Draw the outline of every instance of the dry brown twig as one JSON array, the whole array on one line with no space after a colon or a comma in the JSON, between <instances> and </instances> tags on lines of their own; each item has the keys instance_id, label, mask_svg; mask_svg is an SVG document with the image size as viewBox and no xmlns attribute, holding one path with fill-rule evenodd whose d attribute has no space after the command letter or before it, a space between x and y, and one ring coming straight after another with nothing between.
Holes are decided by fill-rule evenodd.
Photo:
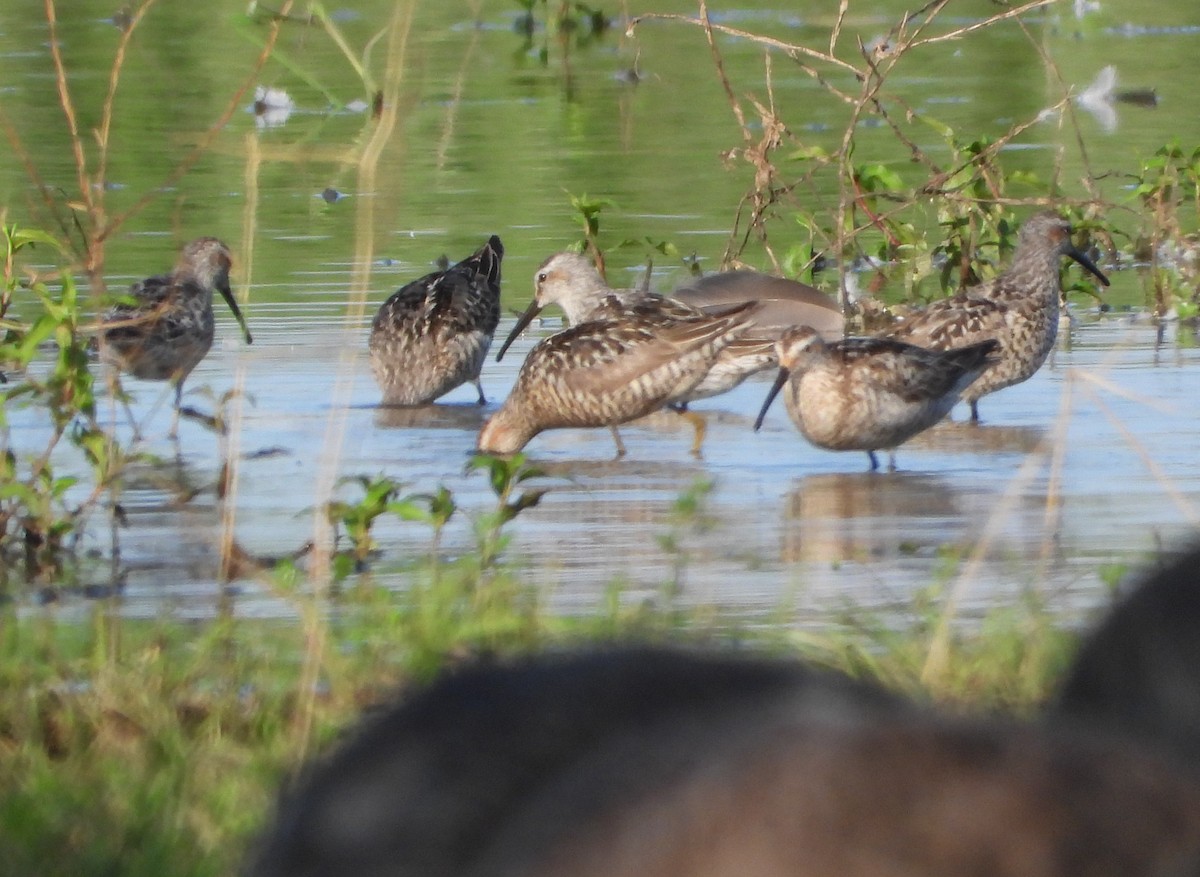
<instances>
[{"instance_id":1,"label":"dry brown twig","mask_svg":"<svg viewBox=\"0 0 1200 877\"><path fill-rule=\"evenodd\" d=\"M51 193L39 184L44 200L63 231L65 242L76 255L95 295L103 295L104 244L116 231L182 178L208 150L219 133L228 123L257 79L277 40L283 18L274 19L263 48L243 83L231 97L218 119L207 129L191 152L179 162L158 186L151 188L122 213L111 217L107 215L104 202L111 128L116 92L129 47L138 26L155 0L144 0L129 18L115 52L99 127L92 132L97 146L95 172L90 174L87 148L80 131L75 107L68 84L67 68L60 49L56 0L44 0L57 91L68 129L80 201L66 204L71 210L71 222L82 238L81 246L77 247ZM21 142L19 134L5 119L6 134L15 151L22 156L31 180L37 183L41 178L30 155ZM294 0L284 0L280 16L286 16Z\"/></svg>"},{"instance_id":2,"label":"dry brown twig","mask_svg":"<svg viewBox=\"0 0 1200 877\"><path fill-rule=\"evenodd\" d=\"M798 181L782 182L771 155L791 135L786 121L779 116L774 102L770 55L778 50L794 61L803 73L814 78L831 97L850 108L834 163L838 176L838 194L831 244L835 252L846 253L862 230L875 227L891 239L883 219L929 198L966 199L969 187L982 177L995 203L1006 203L1000 179L994 177L998 152L1038 122L1037 118L1018 123L979 152L944 169L905 130L902 119L911 123L918 113L902 99L885 91L890 74L913 50L965 38L1009 20L1025 27L1020 17L1055 0L1033 0L983 19L939 33L931 32L950 0L934 0L903 16L882 39L868 47L859 41L856 48L861 61L853 64L837 56L850 1L840 0L825 52L711 21L706 0L700 0L698 16L653 13L632 18L626 32L631 35L641 23L656 20L702 28L720 81L741 136L742 146L725 152L726 159L740 157L754 169L753 183L737 206L733 227L722 263L737 261L752 238L761 242L771 260L779 267L764 227L772 206L800 186L815 190L815 170L810 166ZM859 125L868 115L881 119L915 162L926 167L929 177L891 210L869 209L867 223L855 222L854 213L869 206L858 184L851 159ZM751 42L766 49L766 98L745 97L757 110L762 126L761 135L753 131L723 62L718 38L724 35ZM853 75L860 85L857 95L849 93L828 80L828 72ZM1071 112L1069 93L1064 85L1062 100L1054 108ZM1055 69L1040 46L1042 57ZM1010 203L1030 203L1028 199Z\"/></svg>"},{"instance_id":3,"label":"dry brown twig","mask_svg":"<svg viewBox=\"0 0 1200 877\"><path fill-rule=\"evenodd\" d=\"M1033 0L1023 5L1012 8L992 16L982 21L970 24L946 33L920 40L914 40L906 48L915 48L955 40L1011 19L1018 19L1027 12L1058 2L1058 0ZM950 0L939 0L939 9L947 4Z\"/></svg>"},{"instance_id":4,"label":"dry brown twig","mask_svg":"<svg viewBox=\"0 0 1200 877\"><path fill-rule=\"evenodd\" d=\"M802 46L725 25L715 24L708 20L706 12L699 17L693 17L679 14L649 13L631 19L626 30L627 35L632 36L636 28L643 22L654 20L672 21L699 27L710 32L716 32L746 40L771 48L777 49L794 58L798 56L830 65L852 75L858 75L858 69L830 54L821 52Z\"/></svg>"},{"instance_id":5,"label":"dry brown twig","mask_svg":"<svg viewBox=\"0 0 1200 877\"><path fill-rule=\"evenodd\" d=\"M155 0L146 0L133 12L127 25L123 28L110 70L109 86L102 110L101 123L96 135L99 152L94 184L98 192L104 192L109 153L110 135L116 93L127 50L133 34Z\"/></svg>"}]
</instances>

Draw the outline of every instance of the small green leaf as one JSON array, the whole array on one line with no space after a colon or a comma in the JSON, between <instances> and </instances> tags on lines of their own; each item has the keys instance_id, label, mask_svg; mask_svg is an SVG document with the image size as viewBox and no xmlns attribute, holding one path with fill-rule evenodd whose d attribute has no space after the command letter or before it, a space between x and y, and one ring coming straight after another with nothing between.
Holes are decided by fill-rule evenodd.
<instances>
[{"instance_id":1,"label":"small green leaf","mask_svg":"<svg viewBox=\"0 0 1200 877\"><path fill-rule=\"evenodd\" d=\"M18 229L14 226L5 229L14 251L18 250L27 245L38 244L43 244L52 248L62 255L67 251L57 238L39 229Z\"/></svg>"},{"instance_id":2,"label":"small green leaf","mask_svg":"<svg viewBox=\"0 0 1200 877\"><path fill-rule=\"evenodd\" d=\"M830 156L827 150L819 146L805 146L790 153L785 157L789 160L798 162L805 161L816 161L824 163L830 161Z\"/></svg>"}]
</instances>

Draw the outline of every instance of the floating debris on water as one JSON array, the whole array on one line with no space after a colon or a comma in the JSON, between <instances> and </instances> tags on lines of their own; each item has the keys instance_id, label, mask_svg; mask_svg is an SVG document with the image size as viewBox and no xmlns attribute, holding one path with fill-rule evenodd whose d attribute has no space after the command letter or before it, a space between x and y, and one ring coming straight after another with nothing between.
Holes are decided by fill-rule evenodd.
<instances>
[{"instance_id":1,"label":"floating debris on water","mask_svg":"<svg viewBox=\"0 0 1200 877\"><path fill-rule=\"evenodd\" d=\"M1093 81L1076 98L1077 104L1093 116L1107 134L1115 132L1118 126L1118 117L1113 102L1113 95L1117 80L1116 67L1109 65L1102 69Z\"/></svg>"},{"instance_id":2,"label":"floating debris on water","mask_svg":"<svg viewBox=\"0 0 1200 877\"><path fill-rule=\"evenodd\" d=\"M255 90L255 99L251 109L256 117L256 125L260 128L281 126L287 121L295 107L295 103L287 93L281 89L257 86Z\"/></svg>"},{"instance_id":3,"label":"floating debris on water","mask_svg":"<svg viewBox=\"0 0 1200 877\"><path fill-rule=\"evenodd\" d=\"M1105 131L1110 134L1117 129L1118 119L1114 103L1119 102L1150 108L1157 107L1157 92L1150 87L1117 91L1118 76L1115 66L1109 64L1103 68L1092 82L1076 98L1077 104L1095 117Z\"/></svg>"}]
</instances>

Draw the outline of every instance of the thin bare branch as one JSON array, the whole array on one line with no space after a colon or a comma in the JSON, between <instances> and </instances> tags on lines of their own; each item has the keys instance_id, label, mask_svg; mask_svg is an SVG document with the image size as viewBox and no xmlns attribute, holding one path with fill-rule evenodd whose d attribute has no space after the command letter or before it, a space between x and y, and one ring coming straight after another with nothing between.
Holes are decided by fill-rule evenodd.
<instances>
[{"instance_id":1,"label":"thin bare branch","mask_svg":"<svg viewBox=\"0 0 1200 877\"><path fill-rule=\"evenodd\" d=\"M1002 21L1017 18L1032 10L1056 3L1059 0L1034 0L1021 6L1012 8L982 21L959 28L947 33L915 41L908 44L908 48L912 48L955 40L967 35L994 25Z\"/></svg>"},{"instance_id":2,"label":"thin bare branch","mask_svg":"<svg viewBox=\"0 0 1200 877\"><path fill-rule=\"evenodd\" d=\"M46 15L49 31L49 39L51 54L55 70L55 79L61 106L68 125L75 164L80 196L88 211L92 211L92 190L87 175L86 158L82 141L79 134L77 121L67 82L67 78L58 35L56 10L54 0L44 0Z\"/></svg>"},{"instance_id":3,"label":"thin bare branch","mask_svg":"<svg viewBox=\"0 0 1200 877\"><path fill-rule=\"evenodd\" d=\"M131 15L128 25L124 28L116 50L110 72L108 91L103 105L101 122L97 137L99 152L95 181L97 190L102 198L106 179L109 151L110 133L116 93L128 46L138 25L155 0L145 0Z\"/></svg>"},{"instance_id":4,"label":"thin bare branch","mask_svg":"<svg viewBox=\"0 0 1200 877\"><path fill-rule=\"evenodd\" d=\"M840 0L838 12L835 21L834 26L831 32L828 53L830 57L835 56L836 47L849 6L849 0Z\"/></svg>"},{"instance_id":5,"label":"thin bare branch","mask_svg":"<svg viewBox=\"0 0 1200 877\"><path fill-rule=\"evenodd\" d=\"M108 220L96 233L95 240L100 243L113 235L123 224L139 213L186 174L209 148L216 137L227 124L243 101L246 94L257 81L260 73L273 51L283 20L290 12L294 0L285 0L280 9L279 16L273 19L267 39L249 74L238 89L231 97L221 116L213 123L190 153L171 171L158 187L145 193L123 213ZM45 0L49 4L53 0Z\"/></svg>"},{"instance_id":6,"label":"thin bare branch","mask_svg":"<svg viewBox=\"0 0 1200 877\"><path fill-rule=\"evenodd\" d=\"M705 0L700 1L700 21L714 61L719 79L725 92L732 111L742 132L743 139L748 145L752 140L752 136L740 105L737 100L724 68L723 61L713 34L713 27L709 17Z\"/></svg>"},{"instance_id":7,"label":"thin bare branch","mask_svg":"<svg viewBox=\"0 0 1200 877\"><path fill-rule=\"evenodd\" d=\"M720 24L706 23L704 19L677 14L650 13L631 19L626 34L632 34L633 30L644 21L655 20L675 21L746 40L783 51L793 56L797 55L828 64L856 76L861 75L856 67L829 54L817 51L804 46L784 42L784 41ZM1044 2L1053 2L1053 0L1044 0Z\"/></svg>"},{"instance_id":8,"label":"thin bare branch","mask_svg":"<svg viewBox=\"0 0 1200 877\"><path fill-rule=\"evenodd\" d=\"M889 33L889 40L895 44L894 51L899 54L911 49L920 34L934 22L942 10L948 4L950 0L933 0L929 4L915 12L906 13L901 20ZM921 19L910 32L907 27L916 19Z\"/></svg>"}]
</instances>

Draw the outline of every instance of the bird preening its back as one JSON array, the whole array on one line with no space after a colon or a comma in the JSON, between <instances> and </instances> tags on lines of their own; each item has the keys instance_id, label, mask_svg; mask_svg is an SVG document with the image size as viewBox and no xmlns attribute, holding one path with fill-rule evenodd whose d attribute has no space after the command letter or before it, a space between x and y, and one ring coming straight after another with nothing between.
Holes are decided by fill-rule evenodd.
<instances>
[{"instance_id":1,"label":"bird preening its back","mask_svg":"<svg viewBox=\"0 0 1200 877\"><path fill-rule=\"evenodd\" d=\"M381 305L372 323L369 344L371 368L382 390L384 405L413 406L429 404L467 381L475 384L481 406L486 401L480 380L482 366L499 320L501 268L504 249L499 237L493 235L481 248L462 261L444 270L432 272L400 288Z\"/></svg>"}]
</instances>

